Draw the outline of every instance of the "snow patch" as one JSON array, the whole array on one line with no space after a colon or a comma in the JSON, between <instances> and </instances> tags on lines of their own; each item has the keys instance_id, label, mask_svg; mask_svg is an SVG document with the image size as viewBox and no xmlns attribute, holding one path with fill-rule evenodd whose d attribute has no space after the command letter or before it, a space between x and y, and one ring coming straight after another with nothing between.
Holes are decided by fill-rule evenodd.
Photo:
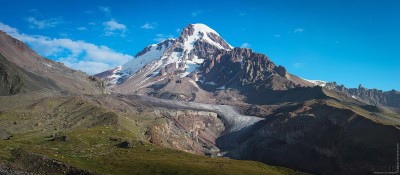
<instances>
[{"instance_id":1,"label":"snow patch","mask_svg":"<svg viewBox=\"0 0 400 175\"><path fill-rule=\"evenodd\" d=\"M225 86L220 86L222 87L218 87L217 90L225 90Z\"/></svg>"},{"instance_id":2,"label":"snow patch","mask_svg":"<svg viewBox=\"0 0 400 175\"><path fill-rule=\"evenodd\" d=\"M317 86L325 87L327 83L326 81L316 80L314 80L302 79L309 82Z\"/></svg>"},{"instance_id":3,"label":"snow patch","mask_svg":"<svg viewBox=\"0 0 400 175\"><path fill-rule=\"evenodd\" d=\"M203 84L207 85L211 85L215 86L216 84L216 83L212 81L210 82L206 82Z\"/></svg>"}]
</instances>

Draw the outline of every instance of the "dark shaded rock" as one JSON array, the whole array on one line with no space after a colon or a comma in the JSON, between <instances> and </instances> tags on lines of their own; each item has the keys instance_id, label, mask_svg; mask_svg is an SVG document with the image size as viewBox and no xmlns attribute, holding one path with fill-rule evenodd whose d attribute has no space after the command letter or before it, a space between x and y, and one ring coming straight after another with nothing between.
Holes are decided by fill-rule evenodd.
<instances>
[{"instance_id":1,"label":"dark shaded rock","mask_svg":"<svg viewBox=\"0 0 400 175\"><path fill-rule=\"evenodd\" d=\"M132 148L133 146L131 142L132 141L124 141L120 143L115 145L116 146L119 148Z\"/></svg>"},{"instance_id":2,"label":"dark shaded rock","mask_svg":"<svg viewBox=\"0 0 400 175\"><path fill-rule=\"evenodd\" d=\"M62 133L57 133L55 134L54 134L50 136L46 137L48 141L68 141L69 139L67 136Z\"/></svg>"}]
</instances>

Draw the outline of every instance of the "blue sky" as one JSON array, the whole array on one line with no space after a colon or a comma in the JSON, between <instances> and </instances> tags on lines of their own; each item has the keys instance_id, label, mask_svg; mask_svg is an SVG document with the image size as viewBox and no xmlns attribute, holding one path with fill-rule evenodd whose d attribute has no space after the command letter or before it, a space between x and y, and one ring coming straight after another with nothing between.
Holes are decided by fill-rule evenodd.
<instances>
[{"instance_id":1,"label":"blue sky","mask_svg":"<svg viewBox=\"0 0 400 175\"><path fill-rule=\"evenodd\" d=\"M117 0L110 1L46 0L25 1L15 0L1 0L0 29L5 31L27 43L40 54L54 60L63 62L68 66L85 71L92 74L124 63L146 46L166 38L179 36L179 30L191 23L204 23L218 32L227 42L236 47L248 47L258 52L266 54L276 64L285 66L290 72L304 78L338 82L349 87L356 87L361 83L364 87L388 90L395 89L400 90L400 1L392 0L294 0L254 1L250 0L236 1L140 1L128 2Z\"/></svg>"}]
</instances>

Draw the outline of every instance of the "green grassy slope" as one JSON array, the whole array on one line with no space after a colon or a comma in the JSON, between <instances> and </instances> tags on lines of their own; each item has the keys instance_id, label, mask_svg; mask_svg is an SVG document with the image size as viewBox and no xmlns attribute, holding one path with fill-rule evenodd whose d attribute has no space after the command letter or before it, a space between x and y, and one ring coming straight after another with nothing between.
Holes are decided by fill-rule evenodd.
<instances>
[{"instance_id":1,"label":"green grassy slope","mask_svg":"<svg viewBox=\"0 0 400 175\"><path fill-rule=\"evenodd\" d=\"M32 160L32 156L23 154L19 157L11 153L21 149L27 152L42 155L49 159L58 161L70 166L100 174L296 174L294 170L266 165L258 162L234 160L225 158L213 158L191 154L176 150L168 149L146 142L142 134L147 126L164 120L160 119L153 119L151 115L147 117L149 121L145 121L146 115L141 114L129 117L142 121L141 125L133 124L125 115L92 103L80 97L52 97L38 100L17 100L21 104L16 108L4 108L0 113L0 127L10 132L13 136L6 140L0 140L0 164L21 168L39 174L49 172L48 165L38 165L41 161ZM16 98L28 98L24 96L16 96L15 98L5 97L12 104ZM116 146L126 141L130 144L126 148ZM60 170L60 174L66 173ZM50 172L58 172L54 170Z\"/></svg>"}]
</instances>

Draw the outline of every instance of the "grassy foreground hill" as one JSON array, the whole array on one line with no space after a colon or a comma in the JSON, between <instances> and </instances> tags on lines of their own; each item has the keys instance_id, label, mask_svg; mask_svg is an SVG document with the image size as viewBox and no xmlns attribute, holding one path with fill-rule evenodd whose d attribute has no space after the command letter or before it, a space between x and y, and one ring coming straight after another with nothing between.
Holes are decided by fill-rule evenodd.
<instances>
[{"instance_id":1,"label":"grassy foreground hill","mask_svg":"<svg viewBox=\"0 0 400 175\"><path fill-rule=\"evenodd\" d=\"M0 172L7 174L29 173L38 174L298 174L294 171L286 168L270 166L254 161L243 161L224 158L214 158L192 154L159 146L148 142L145 138L145 133L149 126L159 123L165 122L165 119L152 116L152 113L142 109L137 115L126 116L126 112L119 112L93 102L91 98L82 96L68 97L54 96L39 98L44 95L24 95L4 96L0 97L0 133L2 138L0 142ZM105 96L97 98L108 98Z\"/></svg>"}]
</instances>

